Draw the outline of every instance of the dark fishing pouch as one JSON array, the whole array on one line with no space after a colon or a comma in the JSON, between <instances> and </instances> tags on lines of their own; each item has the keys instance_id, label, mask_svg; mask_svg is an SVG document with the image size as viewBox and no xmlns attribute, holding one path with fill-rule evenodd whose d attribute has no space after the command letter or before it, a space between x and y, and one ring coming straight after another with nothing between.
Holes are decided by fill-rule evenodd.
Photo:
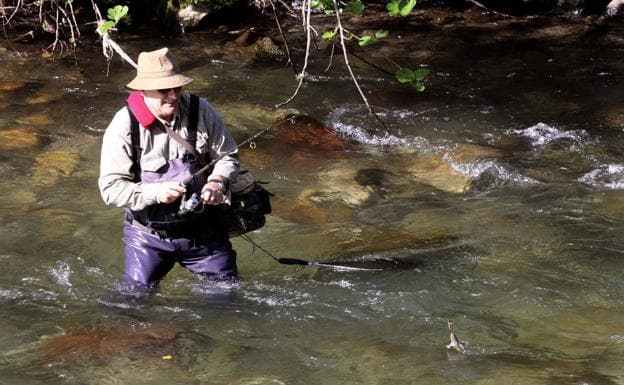
<instances>
[{"instance_id":1,"label":"dark fishing pouch","mask_svg":"<svg viewBox=\"0 0 624 385\"><path fill-rule=\"evenodd\" d=\"M272 212L270 200L272 194L263 187L260 182L256 181L252 173L245 169L241 169L236 179L231 185L231 205L222 205L224 218L228 228L228 233L230 237L235 237L263 227L266 222L266 215Z\"/></svg>"}]
</instances>

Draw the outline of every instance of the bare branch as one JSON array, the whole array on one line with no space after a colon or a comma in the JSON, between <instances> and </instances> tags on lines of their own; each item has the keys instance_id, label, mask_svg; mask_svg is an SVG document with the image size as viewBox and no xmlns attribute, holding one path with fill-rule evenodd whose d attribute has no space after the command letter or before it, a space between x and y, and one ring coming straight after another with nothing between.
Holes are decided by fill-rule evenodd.
<instances>
[{"instance_id":1,"label":"bare branch","mask_svg":"<svg viewBox=\"0 0 624 385\"><path fill-rule=\"evenodd\" d=\"M288 42L282 29L280 21L278 17L274 3L272 0L268 0L272 8L273 13L279 32L285 47L288 59L287 66L289 63L292 67L295 74L296 76L298 72L296 67L295 64L292 59Z\"/></svg>"},{"instance_id":2,"label":"bare branch","mask_svg":"<svg viewBox=\"0 0 624 385\"><path fill-rule=\"evenodd\" d=\"M330 59L328 65L325 70L326 73L330 68L331 68L336 45L332 42L331 50L330 55Z\"/></svg>"},{"instance_id":3,"label":"bare branch","mask_svg":"<svg viewBox=\"0 0 624 385\"><path fill-rule=\"evenodd\" d=\"M306 32L306 49L303 67L301 73L297 76L299 76L299 81L295 91L287 100L283 102L276 105L276 107L280 107L291 102L295 98L299 91L302 86L304 80L307 67L310 50L311 40L311 35L312 29L310 25L311 5L311 0L304 0L303 5L306 7L302 7L303 23L304 29Z\"/></svg>"},{"instance_id":4,"label":"bare branch","mask_svg":"<svg viewBox=\"0 0 624 385\"><path fill-rule=\"evenodd\" d=\"M369 113L375 117L382 127L388 134L388 128L380 117L374 112L362 90L354 74L350 64L348 56L348 52L345 44L344 29L342 26L340 15L340 12L336 11L335 13L337 20L337 28L339 32L340 38L340 43L342 48L345 64L356 87L361 97L368 109ZM338 5L336 0L333 0L334 6L337 11L338 9Z\"/></svg>"}]
</instances>

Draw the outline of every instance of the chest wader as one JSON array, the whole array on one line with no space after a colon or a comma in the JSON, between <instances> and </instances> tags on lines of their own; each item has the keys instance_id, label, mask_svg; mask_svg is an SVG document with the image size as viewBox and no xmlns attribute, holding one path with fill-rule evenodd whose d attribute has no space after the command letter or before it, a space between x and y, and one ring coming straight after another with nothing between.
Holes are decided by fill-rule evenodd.
<instances>
[{"instance_id":1,"label":"chest wader","mask_svg":"<svg viewBox=\"0 0 624 385\"><path fill-rule=\"evenodd\" d=\"M126 225L124 229L125 259L125 274L133 283L153 287L161 280L177 261L192 272L207 276L226 277L233 277L237 275L236 254L232 247L227 234L227 228L217 206L201 205L203 209L179 215L181 199L168 204L153 204L141 210L126 209ZM192 175L203 166L194 154L185 153L184 157L168 161L164 166L154 172L142 170L140 165L141 155L139 122L128 107L131 122L132 166L136 182L153 183L164 181L175 181L180 182ZM194 150L196 144L199 107L199 98L191 94L188 133L187 140ZM184 197L189 198L194 192L199 194L206 181L206 173L202 173L186 185L187 191Z\"/></svg>"},{"instance_id":2,"label":"chest wader","mask_svg":"<svg viewBox=\"0 0 624 385\"><path fill-rule=\"evenodd\" d=\"M126 209L126 219L131 222L136 222L163 237L174 238L184 236L219 237L223 234L225 226L217 208L210 205L202 205L203 208L183 215L179 214L180 204L194 193L200 195L201 189L206 182L208 172L193 177L192 182L188 184L184 199L180 199L168 204L154 204L139 210ZM156 171L143 171L140 164L142 152L140 141L139 122L128 107L131 123L132 156L133 160L132 170L135 176L135 182L154 183L168 181L181 182L192 175L202 167L201 159L197 159L197 155L186 152L182 158L169 160L166 164ZM194 150L196 144L199 107L199 97L191 94L188 131L189 136L186 140Z\"/></svg>"}]
</instances>

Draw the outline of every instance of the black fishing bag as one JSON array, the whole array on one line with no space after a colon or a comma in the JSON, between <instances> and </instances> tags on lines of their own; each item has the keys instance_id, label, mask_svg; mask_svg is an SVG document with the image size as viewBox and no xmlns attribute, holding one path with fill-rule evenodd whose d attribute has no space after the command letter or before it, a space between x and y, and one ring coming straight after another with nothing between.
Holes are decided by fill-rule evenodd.
<instances>
[{"instance_id":1,"label":"black fishing bag","mask_svg":"<svg viewBox=\"0 0 624 385\"><path fill-rule=\"evenodd\" d=\"M272 194L263 187L260 182L255 180L252 173L245 169L241 169L237 177L231 185L231 205L222 205L224 218L228 228L228 233L230 237L235 237L260 228L264 226L266 222L265 215L270 214L272 210L270 200Z\"/></svg>"}]
</instances>

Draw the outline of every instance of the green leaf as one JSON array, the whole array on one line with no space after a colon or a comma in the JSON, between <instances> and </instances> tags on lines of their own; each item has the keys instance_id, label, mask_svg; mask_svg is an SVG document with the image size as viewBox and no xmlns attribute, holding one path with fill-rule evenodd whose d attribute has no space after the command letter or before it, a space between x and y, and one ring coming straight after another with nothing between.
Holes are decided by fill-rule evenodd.
<instances>
[{"instance_id":1,"label":"green leaf","mask_svg":"<svg viewBox=\"0 0 624 385\"><path fill-rule=\"evenodd\" d=\"M415 71L415 80L417 81L421 81L423 80L429 75L430 71L429 69L424 68L420 68Z\"/></svg>"},{"instance_id":2,"label":"green leaf","mask_svg":"<svg viewBox=\"0 0 624 385\"><path fill-rule=\"evenodd\" d=\"M396 79L400 82L403 83L410 83L414 81L415 79L415 72L408 68L400 68L395 74Z\"/></svg>"},{"instance_id":3,"label":"green leaf","mask_svg":"<svg viewBox=\"0 0 624 385\"><path fill-rule=\"evenodd\" d=\"M409 15L415 6L417 2L417 0L408 0L407 2L401 1L402 6L400 8L400 15L404 17Z\"/></svg>"},{"instance_id":4,"label":"green leaf","mask_svg":"<svg viewBox=\"0 0 624 385\"><path fill-rule=\"evenodd\" d=\"M413 9L417 3L417 0L390 0L390 2L386 4L386 8L392 16L400 16L404 17L410 14Z\"/></svg>"},{"instance_id":5,"label":"green leaf","mask_svg":"<svg viewBox=\"0 0 624 385\"><path fill-rule=\"evenodd\" d=\"M115 22L111 21L107 21L100 25L99 29L102 34L104 34L109 30L115 26Z\"/></svg>"},{"instance_id":6,"label":"green leaf","mask_svg":"<svg viewBox=\"0 0 624 385\"><path fill-rule=\"evenodd\" d=\"M346 7L346 10L352 14L353 16L357 16L361 13L362 13L365 7L365 6L362 1L358 0L350 0Z\"/></svg>"},{"instance_id":7,"label":"green leaf","mask_svg":"<svg viewBox=\"0 0 624 385\"><path fill-rule=\"evenodd\" d=\"M372 36L362 36L362 37L357 40L359 40L358 44L361 46L366 46L374 43L377 40Z\"/></svg>"},{"instance_id":8,"label":"green leaf","mask_svg":"<svg viewBox=\"0 0 624 385\"><path fill-rule=\"evenodd\" d=\"M399 0L391 0L390 2L386 4L386 8L389 12L391 15L396 16L399 14Z\"/></svg>"},{"instance_id":9,"label":"green leaf","mask_svg":"<svg viewBox=\"0 0 624 385\"><path fill-rule=\"evenodd\" d=\"M113 21L116 25L119 21L120 20L127 15L129 9L128 6L126 6L116 5L116 6L107 10L107 15L108 19Z\"/></svg>"},{"instance_id":10,"label":"green leaf","mask_svg":"<svg viewBox=\"0 0 624 385\"><path fill-rule=\"evenodd\" d=\"M425 85L421 82L414 82L416 83L412 83L412 85L417 91L421 92L425 90Z\"/></svg>"},{"instance_id":11,"label":"green leaf","mask_svg":"<svg viewBox=\"0 0 624 385\"><path fill-rule=\"evenodd\" d=\"M378 30L375 34L375 38L379 39L384 38L388 36L388 31L386 30Z\"/></svg>"},{"instance_id":12,"label":"green leaf","mask_svg":"<svg viewBox=\"0 0 624 385\"><path fill-rule=\"evenodd\" d=\"M326 31L322 34L322 38L325 39L329 40L333 38L336 34L337 32L337 28L331 31Z\"/></svg>"}]
</instances>

